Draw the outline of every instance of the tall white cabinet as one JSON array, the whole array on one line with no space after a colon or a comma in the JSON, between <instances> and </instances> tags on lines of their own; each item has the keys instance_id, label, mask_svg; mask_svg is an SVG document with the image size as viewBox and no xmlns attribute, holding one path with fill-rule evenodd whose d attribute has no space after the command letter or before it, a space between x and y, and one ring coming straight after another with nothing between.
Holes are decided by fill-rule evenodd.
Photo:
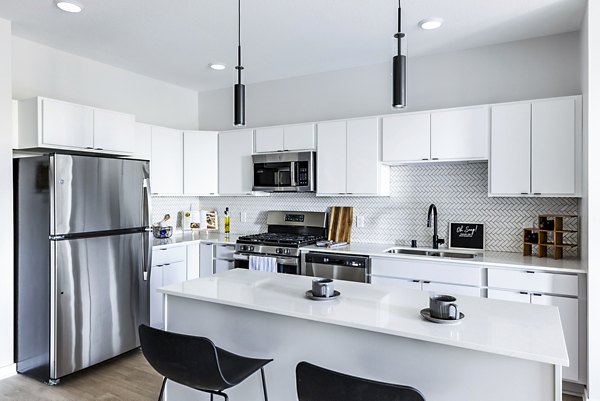
<instances>
[{"instance_id":1,"label":"tall white cabinet","mask_svg":"<svg viewBox=\"0 0 600 401\"><path fill-rule=\"evenodd\" d=\"M317 129L317 195L364 195L368 196L389 195L389 167L382 165L380 161L380 141L379 118L366 118L344 121L339 121L319 123Z\"/></svg>"},{"instance_id":2,"label":"tall white cabinet","mask_svg":"<svg viewBox=\"0 0 600 401\"><path fill-rule=\"evenodd\" d=\"M252 162L253 144L253 130L240 130L238 131L228 131L220 132L218 136L218 169L219 195L248 195L252 193L253 179L253 166Z\"/></svg>"},{"instance_id":3,"label":"tall white cabinet","mask_svg":"<svg viewBox=\"0 0 600 401\"><path fill-rule=\"evenodd\" d=\"M183 191L185 195L216 195L218 191L218 132L210 131L185 131L183 134Z\"/></svg>"},{"instance_id":4,"label":"tall white cabinet","mask_svg":"<svg viewBox=\"0 0 600 401\"><path fill-rule=\"evenodd\" d=\"M151 171L151 189L154 194L164 194L177 195L183 193L183 133L177 130L155 126L153 126L151 136L152 140L151 157L152 168Z\"/></svg>"},{"instance_id":5,"label":"tall white cabinet","mask_svg":"<svg viewBox=\"0 0 600 401\"><path fill-rule=\"evenodd\" d=\"M581 195L581 168L582 141L581 118L581 96L568 97L493 105L491 109L491 152L489 172L489 193L493 196L561 196L565 197Z\"/></svg>"}]
</instances>

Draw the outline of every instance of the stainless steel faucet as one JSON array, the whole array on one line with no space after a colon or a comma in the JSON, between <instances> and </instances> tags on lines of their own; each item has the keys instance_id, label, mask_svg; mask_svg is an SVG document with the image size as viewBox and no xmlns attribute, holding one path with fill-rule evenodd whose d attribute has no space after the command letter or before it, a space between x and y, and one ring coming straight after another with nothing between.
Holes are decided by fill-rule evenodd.
<instances>
[{"instance_id":1,"label":"stainless steel faucet","mask_svg":"<svg viewBox=\"0 0 600 401\"><path fill-rule=\"evenodd\" d=\"M433 217L433 238L432 245L433 249L438 249L439 245L445 243L444 239L438 238L438 224L437 209L435 205L431 204L428 211L427 227L431 227L432 215Z\"/></svg>"}]
</instances>

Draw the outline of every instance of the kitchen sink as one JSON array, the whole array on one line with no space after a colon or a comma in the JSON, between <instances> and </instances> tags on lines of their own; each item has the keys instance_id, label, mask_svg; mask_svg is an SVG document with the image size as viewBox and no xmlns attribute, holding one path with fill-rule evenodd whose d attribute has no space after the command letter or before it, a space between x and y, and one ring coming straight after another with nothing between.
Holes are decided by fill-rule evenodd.
<instances>
[{"instance_id":1,"label":"kitchen sink","mask_svg":"<svg viewBox=\"0 0 600 401\"><path fill-rule=\"evenodd\" d=\"M442 250L421 250L417 249L395 248L390 248L384 251L385 253L396 254L401 254L423 256L428 256L444 258L455 258L468 259L475 258L476 254L469 253L465 253L453 252Z\"/></svg>"}]
</instances>

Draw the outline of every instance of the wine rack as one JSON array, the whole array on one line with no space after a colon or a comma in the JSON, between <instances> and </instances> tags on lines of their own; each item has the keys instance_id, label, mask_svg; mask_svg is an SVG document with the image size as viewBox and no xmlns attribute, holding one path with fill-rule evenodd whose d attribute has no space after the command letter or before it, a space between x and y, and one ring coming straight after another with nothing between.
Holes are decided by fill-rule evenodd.
<instances>
[{"instance_id":1,"label":"wine rack","mask_svg":"<svg viewBox=\"0 0 600 401\"><path fill-rule=\"evenodd\" d=\"M537 227L523 229L523 256L532 256L534 247L537 248L537 257L552 257L555 259L562 259L564 250L568 248L576 248L578 236L578 215L539 215Z\"/></svg>"}]
</instances>

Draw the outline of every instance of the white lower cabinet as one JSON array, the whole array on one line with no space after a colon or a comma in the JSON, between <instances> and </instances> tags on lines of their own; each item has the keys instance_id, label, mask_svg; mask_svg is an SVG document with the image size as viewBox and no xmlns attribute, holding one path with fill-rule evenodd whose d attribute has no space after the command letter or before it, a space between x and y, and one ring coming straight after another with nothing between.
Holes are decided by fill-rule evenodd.
<instances>
[{"instance_id":1,"label":"white lower cabinet","mask_svg":"<svg viewBox=\"0 0 600 401\"><path fill-rule=\"evenodd\" d=\"M150 325L154 327L163 328L164 324L163 294L159 293L157 290L162 287L181 282L198 277L200 269L199 260L199 248L198 244L188 245L184 245L173 247L162 247L153 249L152 258L152 263L149 287L150 285Z\"/></svg>"},{"instance_id":2,"label":"white lower cabinet","mask_svg":"<svg viewBox=\"0 0 600 401\"><path fill-rule=\"evenodd\" d=\"M200 268L200 277L206 277L212 275L214 271L213 268L214 248L213 244L201 243L199 248L200 250L199 260Z\"/></svg>"},{"instance_id":3,"label":"white lower cabinet","mask_svg":"<svg viewBox=\"0 0 600 401\"><path fill-rule=\"evenodd\" d=\"M580 304L578 288L579 276L571 274L563 274L534 271L511 270L505 269L488 269L488 298L544 305L556 306L559 312L570 362L569 366L563 368L563 379L580 383L584 376L580 372L580 322L579 318L580 312Z\"/></svg>"},{"instance_id":4,"label":"white lower cabinet","mask_svg":"<svg viewBox=\"0 0 600 401\"><path fill-rule=\"evenodd\" d=\"M422 290L427 291L432 293L453 295L454 296L460 296L462 295L467 296L482 297L482 288L469 286L460 285L444 283L431 282L427 281L422 283Z\"/></svg>"},{"instance_id":5,"label":"white lower cabinet","mask_svg":"<svg viewBox=\"0 0 600 401\"><path fill-rule=\"evenodd\" d=\"M563 367L563 379L577 381L580 379L579 370L579 303L578 299L565 297L540 294L531 294L531 302L534 304L545 305L549 305L558 307L569 357L569 367Z\"/></svg>"},{"instance_id":6,"label":"white lower cabinet","mask_svg":"<svg viewBox=\"0 0 600 401\"><path fill-rule=\"evenodd\" d=\"M483 270L480 266L464 265L456 263L450 263L390 258L371 258L370 283L396 288L404 288L417 289L437 293L441 293L458 296L463 295L481 297L483 285Z\"/></svg>"}]
</instances>

